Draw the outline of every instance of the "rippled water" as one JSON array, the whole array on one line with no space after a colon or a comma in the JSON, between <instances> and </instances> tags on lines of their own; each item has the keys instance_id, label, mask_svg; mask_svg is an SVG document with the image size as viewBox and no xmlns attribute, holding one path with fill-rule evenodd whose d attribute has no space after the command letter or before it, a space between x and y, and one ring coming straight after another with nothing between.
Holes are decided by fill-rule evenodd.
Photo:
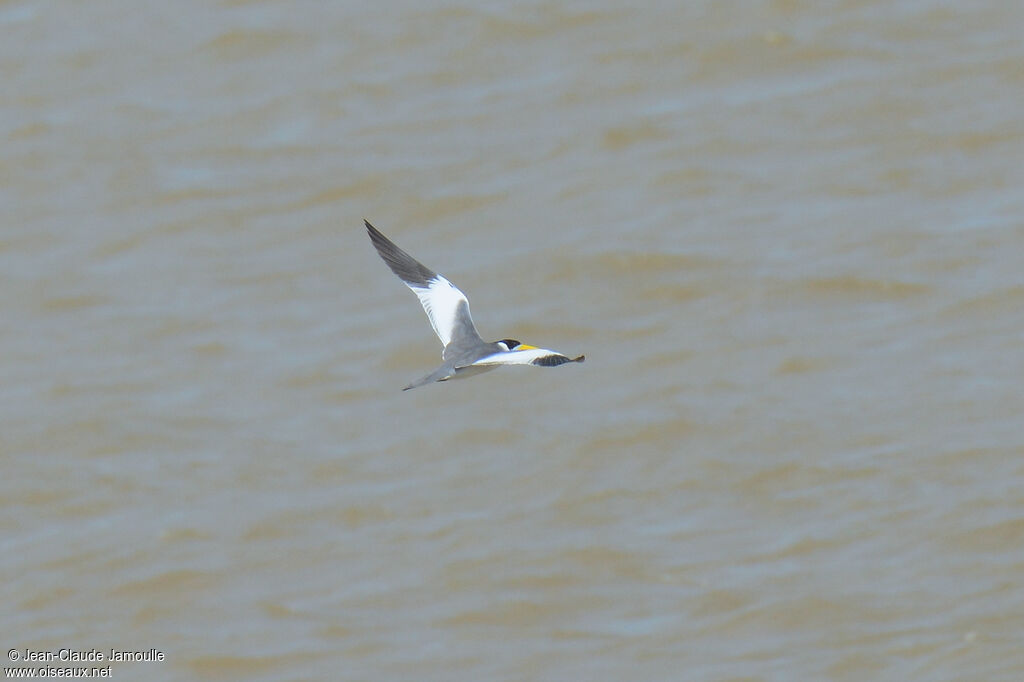
<instances>
[{"instance_id":1,"label":"rippled water","mask_svg":"<svg viewBox=\"0 0 1024 682\"><path fill-rule=\"evenodd\" d=\"M1024 678L1024 397L1024 122L1024 10L1012 3L871 2L651 3L640 9L604 3L137 3L10 2L0 3L2 97L0 419L0 645L24 651L159 649L165 661L112 663L113 679L1014 680ZM362 228L363 217L469 293L480 332L588 355L583 366L510 369L402 394L401 387L437 366L439 348L415 299L376 257Z\"/></svg>"}]
</instances>

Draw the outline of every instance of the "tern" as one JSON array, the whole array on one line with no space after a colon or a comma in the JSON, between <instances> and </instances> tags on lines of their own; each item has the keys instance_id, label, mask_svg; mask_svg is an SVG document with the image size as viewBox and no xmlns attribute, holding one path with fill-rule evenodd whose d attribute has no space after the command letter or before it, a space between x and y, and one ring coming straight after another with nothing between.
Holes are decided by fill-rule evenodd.
<instances>
[{"instance_id":1,"label":"tern","mask_svg":"<svg viewBox=\"0 0 1024 682\"><path fill-rule=\"evenodd\" d=\"M418 297L435 332L443 344L442 363L436 370L407 386L402 390L409 390L429 383L470 376L505 365L531 365L551 367L571 362L584 362L585 355L572 358L558 352L521 343L513 338L490 343L483 341L471 318L468 299L457 287L444 277L427 268L393 243L365 219L364 221L370 239L380 256L389 267Z\"/></svg>"}]
</instances>

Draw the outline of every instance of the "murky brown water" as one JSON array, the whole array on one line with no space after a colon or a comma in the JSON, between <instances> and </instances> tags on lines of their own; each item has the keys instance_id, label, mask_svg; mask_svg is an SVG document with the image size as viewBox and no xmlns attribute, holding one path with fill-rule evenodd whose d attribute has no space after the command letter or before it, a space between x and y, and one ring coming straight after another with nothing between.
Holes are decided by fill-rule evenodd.
<instances>
[{"instance_id":1,"label":"murky brown water","mask_svg":"<svg viewBox=\"0 0 1024 682\"><path fill-rule=\"evenodd\" d=\"M0 332L0 642L6 650L162 650L164 662L112 663L114 680L1018 680L1024 678L1024 59L1024 6L1014 3L862 2L665 3L630 9L605 3L462 4L33 2L0 2L0 159L2 316ZM364 217L469 293L480 332L588 355L585 365L504 371L403 394L400 388L437 365L439 348L415 299L376 257L361 226Z\"/></svg>"}]
</instances>

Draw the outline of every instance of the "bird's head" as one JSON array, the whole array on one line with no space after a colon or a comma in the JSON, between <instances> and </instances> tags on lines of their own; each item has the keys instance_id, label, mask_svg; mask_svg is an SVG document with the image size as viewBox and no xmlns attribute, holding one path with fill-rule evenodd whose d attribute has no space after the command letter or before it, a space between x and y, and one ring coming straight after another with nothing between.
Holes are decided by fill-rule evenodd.
<instances>
[{"instance_id":1,"label":"bird's head","mask_svg":"<svg viewBox=\"0 0 1024 682\"><path fill-rule=\"evenodd\" d=\"M506 351L521 350L526 350L535 349L536 347L520 343L518 340L512 339L503 339L497 343L504 346Z\"/></svg>"}]
</instances>

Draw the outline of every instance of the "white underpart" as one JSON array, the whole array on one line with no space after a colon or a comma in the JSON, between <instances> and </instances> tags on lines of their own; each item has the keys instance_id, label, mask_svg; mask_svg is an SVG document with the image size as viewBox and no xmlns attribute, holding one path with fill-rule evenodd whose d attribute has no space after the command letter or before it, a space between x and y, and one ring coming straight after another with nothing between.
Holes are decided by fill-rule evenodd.
<instances>
[{"instance_id":1,"label":"white underpart","mask_svg":"<svg viewBox=\"0 0 1024 682\"><path fill-rule=\"evenodd\" d=\"M497 353L481 358L471 364L475 366L480 365L527 365L532 364L534 360L545 357L554 356L561 356L562 354L551 350L538 348L534 349Z\"/></svg>"},{"instance_id":2,"label":"white underpart","mask_svg":"<svg viewBox=\"0 0 1024 682\"><path fill-rule=\"evenodd\" d=\"M428 289L406 283L409 287L418 297L427 315L431 325L445 347L451 342L457 318L456 313L459 302L465 302L468 310L468 300L462 292L443 276L439 275L431 281Z\"/></svg>"}]
</instances>

